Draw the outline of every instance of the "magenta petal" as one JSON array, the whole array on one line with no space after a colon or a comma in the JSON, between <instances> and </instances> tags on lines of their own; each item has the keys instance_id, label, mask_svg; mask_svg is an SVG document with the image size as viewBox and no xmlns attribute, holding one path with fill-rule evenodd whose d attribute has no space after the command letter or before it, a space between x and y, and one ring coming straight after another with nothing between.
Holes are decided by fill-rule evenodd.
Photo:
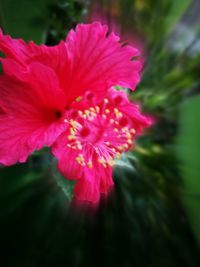
<instances>
[{"instance_id":1,"label":"magenta petal","mask_svg":"<svg viewBox=\"0 0 200 267\"><path fill-rule=\"evenodd\" d=\"M74 189L75 198L80 201L85 201L89 202L96 203L99 201L100 195L99 188L98 184L89 182L87 179L79 179L76 184L75 188Z\"/></svg>"},{"instance_id":2,"label":"magenta petal","mask_svg":"<svg viewBox=\"0 0 200 267\"><path fill-rule=\"evenodd\" d=\"M63 69L64 64L66 68L67 55L65 44L62 40L58 45L53 46L49 46L43 45L40 46L31 41L28 43L21 39L14 39L8 35L4 35L0 29L0 50L5 54L6 58L12 59L19 63L23 66L26 66L33 62L37 62L48 66L53 69L56 73L60 74ZM3 58L0 59L3 60Z\"/></svg>"},{"instance_id":3,"label":"magenta petal","mask_svg":"<svg viewBox=\"0 0 200 267\"><path fill-rule=\"evenodd\" d=\"M5 116L0 116L0 163L4 164L5 165L9 165L13 164L17 162L25 162L29 154L33 152L34 149L28 146L26 136L27 138L27 133L25 129L23 123L22 125L17 121L4 115Z\"/></svg>"},{"instance_id":4,"label":"magenta petal","mask_svg":"<svg viewBox=\"0 0 200 267\"><path fill-rule=\"evenodd\" d=\"M112 176L112 168L110 167L105 168L97 162L93 162L94 166L91 169L86 166L82 166L76 162L76 158L79 154L79 151L67 148L67 133L63 133L58 139L56 143L53 145L52 152L58 160L58 168L65 178L70 179L78 180L75 187L74 192L76 199L83 201L88 201L94 203L98 202L100 197L101 193L106 195L110 189L113 185Z\"/></svg>"},{"instance_id":5,"label":"magenta petal","mask_svg":"<svg viewBox=\"0 0 200 267\"><path fill-rule=\"evenodd\" d=\"M10 112L20 113L23 114L27 112L28 118L33 112L35 116L43 111L43 114L50 109L57 111L58 110L63 110L65 106L65 97L64 92L60 89L57 77L53 71L49 68L42 65L38 63L32 63L29 67L25 73L16 62L10 60L5 64L12 64L15 71L15 77L12 77L10 72L9 78L6 74L0 77L0 91L1 95L0 102L0 106L5 107Z\"/></svg>"},{"instance_id":6,"label":"magenta petal","mask_svg":"<svg viewBox=\"0 0 200 267\"><path fill-rule=\"evenodd\" d=\"M136 131L136 135L139 135L144 132L144 130L152 125L154 121L154 119L149 116L144 115L141 111L140 105L129 100L127 94L123 91L118 91L113 88L108 89L107 98L112 100L114 103L120 110L128 118L132 125L132 126Z\"/></svg>"},{"instance_id":7,"label":"magenta petal","mask_svg":"<svg viewBox=\"0 0 200 267\"><path fill-rule=\"evenodd\" d=\"M105 168L101 166L97 162L97 164L95 169L91 169L85 168L84 169L83 177L77 181L77 183L74 190L75 197L80 201L86 201L94 203L98 202L100 198L100 194L102 194L107 195L113 185L112 174L112 168L110 167Z\"/></svg>"},{"instance_id":8,"label":"magenta petal","mask_svg":"<svg viewBox=\"0 0 200 267\"><path fill-rule=\"evenodd\" d=\"M48 125L44 126L40 125L37 121L29 120L18 119L11 116L4 115L0 117L0 163L7 165L11 165L17 162L25 162L30 154L34 151L40 149L44 146L50 146L60 133L64 130L62 124L58 123L54 123L48 126Z\"/></svg>"},{"instance_id":9,"label":"magenta petal","mask_svg":"<svg viewBox=\"0 0 200 267\"><path fill-rule=\"evenodd\" d=\"M0 51L2 51L5 55L6 57L15 59L17 61L23 64L23 62L25 62L29 56L29 52L27 48L29 46L21 39L14 39L12 38L8 35L3 35L3 33L0 29Z\"/></svg>"},{"instance_id":10,"label":"magenta petal","mask_svg":"<svg viewBox=\"0 0 200 267\"><path fill-rule=\"evenodd\" d=\"M14 39L7 35L3 35L0 31L0 49L5 55L7 59L0 58L7 73L11 72L14 73L14 68L10 63L5 61L9 59L15 61L26 69L33 62L42 64L52 69L58 77L60 87L66 92L67 100L71 100L83 94L85 91L90 90L97 94L102 95L109 87L118 85L130 88L134 90L136 85L140 80L139 74L141 67L140 61L131 59L139 55L139 51L131 46L122 46L119 41L119 37L112 33L108 34L108 30L106 26L102 26L100 23L96 22L91 24L79 24L75 31L71 30L68 35L65 43L63 42L55 46L50 47L43 45L39 46L32 42L26 43L21 39Z\"/></svg>"},{"instance_id":11,"label":"magenta petal","mask_svg":"<svg viewBox=\"0 0 200 267\"><path fill-rule=\"evenodd\" d=\"M149 126L151 122L148 117L144 116L141 112L138 104L131 103L124 91L117 91L111 88L104 96L105 98L96 97L89 92L84 95L79 101L75 101L71 106L71 110L67 112L68 129L58 139L56 143L53 147L53 153L58 159L58 165L59 169L66 178L73 179L78 179L74 192L77 200L81 201L98 202L101 194L107 195L110 190L113 186L112 173L112 167L114 164L114 159L119 157L122 153L131 149L137 135L141 134L145 128Z\"/></svg>"},{"instance_id":12,"label":"magenta petal","mask_svg":"<svg viewBox=\"0 0 200 267\"><path fill-rule=\"evenodd\" d=\"M67 136L66 132L64 132L57 140L55 144L54 144L52 148L52 152L54 155L58 160L58 168L62 174L62 175L68 179L79 179L82 175L82 168L76 161L76 157L78 156L78 152L79 151L75 150L68 149L67 144L68 143Z\"/></svg>"},{"instance_id":13,"label":"magenta petal","mask_svg":"<svg viewBox=\"0 0 200 267\"><path fill-rule=\"evenodd\" d=\"M139 81L139 72L141 68L141 65L139 61L131 61L132 58L138 55L138 50L129 46L122 46L119 42L119 37L112 33L108 35L108 30L106 26L103 26L98 22L90 24L80 24L76 27L76 31L72 30L69 33L66 40L66 45L71 69L68 75L66 89L71 99L82 94L87 90L93 91L95 93L103 94L111 85L119 85L133 89Z\"/></svg>"},{"instance_id":14,"label":"magenta petal","mask_svg":"<svg viewBox=\"0 0 200 267\"><path fill-rule=\"evenodd\" d=\"M110 167L104 168L101 166L99 166L99 173L101 174L100 177L100 192L103 194L107 195L113 186L114 185L112 177L112 168Z\"/></svg>"},{"instance_id":15,"label":"magenta petal","mask_svg":"<svg viewBox=\"0 0 200 267\"><path fill-rule=\"evenodd\" d=\"M139 73L142 65L136 58L139 54L138 50L128 45L123 45L119 41L119 37L112 33L108 34L108 28L96 22L91 24L79 24L75 30L70 31L65 42L61 43L54 47L38 46L32 42L26 43L22 40L13 39L9 36L4 35L0 31L0 50L5 54L6 58L0 57L3 68L3 73L0 77L0 163L7 165L25 161L34 150L38 150L45 146L52 146L52 152L58 160L58 167L60 171L66 178L77 180L74 191L76 199L95 203L99 201L101 194L107 195L113 185L112 174L112 168L115 159L125 152L131 149L137 135L142 133L152 122L150 118L143 115L140 110L139 105L130 102L123 91L115 91L113 86L119 85L134 90L140 78Z\"/></svg>"},{"instance_id":16,"label":"magenta petal","mask_svg":"<svg viewBox=\"0 0 200 267\"><path fill-rule=\"evenodd\" d=\"M16 80L6 75L0 77L0 91L1 95L0 102L1 111L0 116L0 162L6 165L15 164L17 161L24 162L29 154L36 150L40 149L45 146L51 146L59 135L66 129L66 126L58 115L62 116L62 111L65 105L63 91L59 89L57 78L52 70L40 64L35 63L31 65L26 73L20 73L20 67L16 75L21 76L21 80Z\"/></svg>"}]
</instances>

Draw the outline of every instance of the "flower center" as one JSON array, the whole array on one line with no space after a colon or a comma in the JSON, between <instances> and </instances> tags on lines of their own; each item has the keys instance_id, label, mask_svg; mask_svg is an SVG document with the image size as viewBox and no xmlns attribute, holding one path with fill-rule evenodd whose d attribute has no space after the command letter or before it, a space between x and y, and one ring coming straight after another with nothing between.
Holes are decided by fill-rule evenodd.
<instances>
[{"instance_id":1,"label":"flower center","mask_svg":"<svg viewBox=\"0 0 200 267\"><path fill-rule=\"evenodd\" d=\"M123 115L121 111L114 106L112 102L111 104L108 99L105 99L95 106L91 106L73 113L73 118L66 122L70 124L68 136L67 137L69 142L67 146L72 149L79 150L80 152L75 160L82 166L86 166L92 168L94 162L98 161L97 162L101 164L105 167L109 166L113 166L114 162L114 158L119 158L122 152L128 150L132 145L135 134L135 129L132 128L127 118Z\"/></svg>"}]
</instances>

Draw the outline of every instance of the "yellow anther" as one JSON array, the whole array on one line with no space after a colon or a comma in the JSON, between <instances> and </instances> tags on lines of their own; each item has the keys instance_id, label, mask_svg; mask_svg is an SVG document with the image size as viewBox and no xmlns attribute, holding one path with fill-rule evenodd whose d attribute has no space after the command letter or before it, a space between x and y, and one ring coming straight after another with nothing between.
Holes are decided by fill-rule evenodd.
<instances>
[{"instance_id":1,"label":"yellow anther","mask_svg":"<svg viewBox=\"0 0 200 267\"><path fill-rule=\"evenodd\" d=\"M122 128L122 132L126 133L127 131L128 133L128 129L129 128L126 127Z\"/></svg>"},{"instance_id":2,"label":"yellow anther","mask_svg":"<svg viewBox=\"0 0 200 267\"><path fill-rule=\"evenodd\" d=\"M81 117L83 114L83 112L79 110L78 113Z\"/></svg>"},{"instance_id":3,"label":"yellow anther","mask_svg":"<svg viewBox=\"0 0 200 267\"><path fill-rule=\"evenodd\" d=\"M130 139L132 137L130 133L128 131L126 134L126 138Z\"/></svg>"},{"instance_id":4,"label":"yellow anther","mask_svg":"<svg viewBox=\"0 0 200 267\"><path fill-rule=\"evenodd\" d=\"M121 151L123 150L123 146L119 145L118 147L117 145L117 149Z\"/></svg>"},{"instance_id":5,"label":"yellow anther","mask_svg":"<svg viewBox=\"0 0 200 267\"><path fill-rule=\"evenodd\" d=\"M95 112L95 108L94 107L90 107L90 110L93 112Z\"/></svg>"},{"instance_id":6,"label":"yellow anther","mask_svg":"<svg viewBox=\"0 0 200 267\"><path fill-rule=\"evenodd\" d=\"M74 128L76 128L78 126L78 122L74 120L71 119L70 121L70 125Z\"/></svg>"},{"instance_id":7,"label":"yellow anther","mask_svg":"<svg viewBox=\"0 0 200 267\"><path fill-rule=\"evenodd\" d=\"M114 149L113 147L112 150L115 154L116 150L115 147Z\"/></svg>"},{"instance_id":8,"label":"yellow anther","mask_svg":"<svg viewBox=\"0 0 200 267\"><path fill-rule=\"evenodd\" d=\"M118 132L120 131L116 128L114 128L114 132Z\"/></svg>"},{"instance_id":9,"label":"yellow anther","mask_svg":"<svg viewBox=\"0 0 200 267\"><path fill-rule=\"evenodd\" d=\"M80 97L79 95L75 100L76 102L80 102L82 99L81 95Z\"/></svg>"},{"instance_id":10,"label":"yellow anther","mask_svg":"<svg viewBox=\"0 0 200 267\"><path fill-rule=\"evenodd\" d=\"M130 139L128 139L127 142L128 144L132 144L132 140Z\"/></svg>"},{"instance_id":11,"label":"yellow anther","mask_svg":"<svg viewBox=\"0 0 200 267\"><path fill-rule=\"evenodd\" d=\"M81 165L81 166L85 166L86 165L85 162L84 158L82 154L79 154L76 158L77 163Z\"/></svg>"},{"instance_id":12,"label":"yellow anther","mask_svg":"<svg viewBox=\"0 0 200 267\"><path fill-rule=\"evenodd\" d=\"M104 98L104 103L108 104L107 103L110 101L106 98Z\"/></svg>"},{"instance_id":13,"label":"yellow anther","mask_svg":"<svg viewBox=\"0 0 200 267\"><path fill-rule=\"evenodd\" d=\"M123 146L126 150L127 149L129 148L128 144L124 144Z\"/></svg>"},{"instance_id":14,"label":"yellow anther","mask_svg":"<svg viewBox=\"0 0 200 267\"><path fill-rule=\"evenodd\" d=\"M120 157L121 159L121 155L118 151L115 156L115 157L119 159Z\"/></svg>"},{"instance_id":15,"label":"yellow anther","mask_svg":"<svg viewBox=\"0 0 200 267\"><path fill-rule=\"evenodd\" d=\"M76 145L79 150L82 150L82 146L80 141L76 141Z\"/></svg>"},{"instance_id":16,"label":"yellow anther","mask_svg":"<svg viewBox=\"0 0 200 267\"><path fill-rule=\"evenodd\" d=\"M90 168L90 170L93 166L92 161L89 161L87 164L88 168Z\"/></svg>"},{"instance_id":17,"label":"yellow anther","mask_svg":"<svg viewBox=\"0 0 200 267\"><path fill-rule=\"evenodd\" d=\"M110 110L109 109L105 109L105 113L108 114L110 113Z\"/></svg>"},{"instance_id":18,"label":"yellow anther","mask_svg":"<svg viewBox=\"0 0 200 267\"><path fill-rule=\"evenodd\" d=\"M99 113L100 109L100 107L99 106L95 106L96 111Z\"/></svg>"},{"instance_id":19,"label":"yellow anther","mask_svg":"<svg viewBox=\"0 0 200 267\"><path fill-rule=\"evenodd\" d=\"M68 135L68 140L75 140L77 138L73 135Z\"/></svg>"},{"instance_id":20,"label":"yellow anther","mask_svg":"<svg viewBox=\"0 0 200 267\"><path fill-rule=\"evenodd\" d=\"M99 157L98 162L104 166L102 167L107 167L106 163L107 163L105 159L104 158L100 158Z\"/></svg>"},{"instance_id":21,"label":"yellow anther","mask_svg":"<svg viewBox=\"0 0 200 267\"><path fill-rule=\"evenodd\" d=\"M105 159L104 158L100 158L99 157L98 162L104 164L102 163L106 163Z\"/></svg>"},{"instance_id":22,"label":"yellow anther","mask_svg":"<svg viewBox=\"0 0 200 267\"><path fill-rule=\"evenodd\" d=\"M84 113L84 114L88 116L90 113L90 111L89 110L85 110Z\"/></svg>"},{"instance_id":23,"label":"yellow anther","mask_svg":"<svg viewBox=\"0 0 200 267\"><path fill-rule=\"evenodd\" d=\"M133 127L132 129L131 127L130 132L134 134L135 132L136 134L136 131Z\"/></svg>"},{"instance_id":24,"label":"yellow anther","mask_svg":"<svg viewBox=\"0 0 200 267\"><path fill-rule=\"evenodd\" d=\"M117 118L119 118L123 116L121 112L116 108L114 108L114 112Z\"/></svg>"},{"instance_id":25,"label":"yellow anther","mask_svg":"<svg viewBox=\"0 0 200 267\"><path fill-rule=\"evenodd\" d=\"M113 166L115 163L113 158L111 157L110 157L107 162L109 166Z\"/></svg>"},{"instance_id":26,"label":"yellow anther","mask_svg":"<svg viewBox=\"0 0 200 267\"><path fill-rule=\"evenodd\" d=\"M75 135L76 131L76 129L74 128L70 128L70 133L71 135Z\"/></svg>"}]
</instances>

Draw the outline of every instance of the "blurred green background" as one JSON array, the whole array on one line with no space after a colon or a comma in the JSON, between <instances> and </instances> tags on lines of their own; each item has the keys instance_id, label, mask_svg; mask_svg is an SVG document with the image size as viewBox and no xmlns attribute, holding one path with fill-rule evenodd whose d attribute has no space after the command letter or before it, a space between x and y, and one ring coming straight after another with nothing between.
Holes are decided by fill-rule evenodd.
<instances>
[{"instance_id":1,"label":"blurred green background","mask_svg":"<svg viewBox=\"0 0 200 267\"><path fill-rule=\"evenodd\" d=\"M132 99L141 103L144 111L156 117L156 123L137 143L135 150L116 163L115 172L115 193L106 201L102 201L98 209L94 210L90 207L75 209L70 203L72 189L73 185L69 183L60 176L55 167L56 162L51 156L48 150L33 155L26 164L21 164L7 168L0 166L0 266L18 267L52 266L81 266L94 267L98 266L147 267L200 267L199 249L200 245L200 127L199 121L200 108L200 0L98 0L94 1L68 0L0 0L0 25L7 34L27 40L33 40L38 43L55 44L65 37L70 28L81 22L100 20L108 24L111 30L115 29L124 40L128 39L142 51L142 60L144 64L142 80L135 92L130 95Z\"/></svg>"}]
</instances>

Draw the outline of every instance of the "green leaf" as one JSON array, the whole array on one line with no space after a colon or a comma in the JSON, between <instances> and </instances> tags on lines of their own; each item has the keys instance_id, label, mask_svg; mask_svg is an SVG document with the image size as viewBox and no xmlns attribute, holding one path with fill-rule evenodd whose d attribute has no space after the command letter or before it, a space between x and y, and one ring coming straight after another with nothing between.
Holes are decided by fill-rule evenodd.
<instances>
[{"instance_id":1,"label":"green leaf","mask_svg":"<svg viewBox=\"0 0 200 267\"><path fill-rule=\"evenodd\" d=\"M58 172L57 166L57 162L56 160L52 160L51 167L52 175L55 180L56 183L59 188L60 189L61 189L64 194L64 195L66 198L66 200L70 202L72 200L73 196L73 190L75 182L73 181L71 181L63 177L59 171Z\"/></svg>"},{"instance_id":2,"label":"green leaf","mask_svg":"<svg viewBox=\"0 0 200 267\"><path fill-rule=\"evenodd\" d=\"M172 4L170 12L167 14L166 21L166 32L170 32L177 23L181 18L182 16L185 12L191 3L193 1L189 0L178 0L176 1L172 1Z\"/></svg>"},{"instance_id":3,"label":"green leaf","mask_svg":"<svg viewBox=\"0 0 200 267\"><path fill-rule=\"evenodd\" d=\"M17 1L13 0L1 0L0 5L0 25L4 30L8 34L12 35L14 37L21 37L27 41L32 40L38 43L42 42L42 37L44 34L45 29L47 25L48 16L47 13L47 5L51 4L54 0L28 0L30 1L22 0Z\"/></svg>"},{"instance_id":4,"label":"green leaf","mask_svg":"<svg viewBox=\"0 0 200 267\"><path fill-rule=\"evenodd\" d=\"M195 235L200 243L200 186L200 138L200 128L199 119L200 111L199 113L200 100L200 96L196 96L191 98L181 107L180 128L178 137L177 142L177 153L179 157L181 163L180 167L183 175L184 182L182 196L183 202L185 206L191 222Z\"/></svg>"}]
</instances>

